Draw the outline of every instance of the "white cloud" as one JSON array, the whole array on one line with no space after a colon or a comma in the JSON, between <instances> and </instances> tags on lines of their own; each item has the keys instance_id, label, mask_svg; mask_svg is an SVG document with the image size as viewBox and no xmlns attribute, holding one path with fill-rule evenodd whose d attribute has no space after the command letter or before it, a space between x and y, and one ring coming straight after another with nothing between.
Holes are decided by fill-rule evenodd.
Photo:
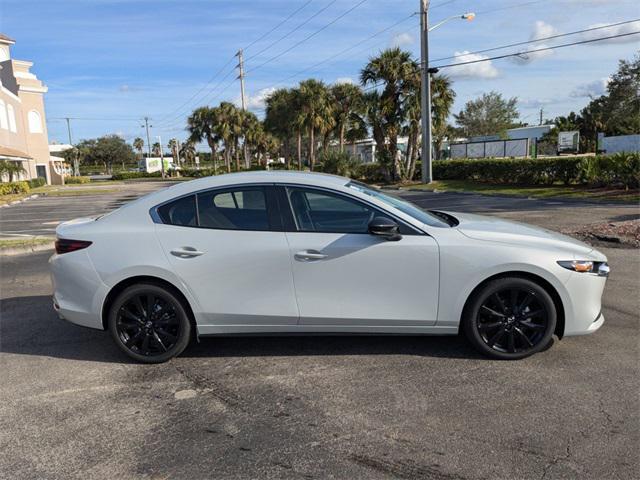
<instances>
[{"instance_id":1,"label":"white cloud","mask_svg":"<svg viewBox=\"0 0 640 480\"><path fill-rule=\"evenodd\" d=\"M335 80L334 84L355 84L355 81L350 77L340 77Z\"/></svg>"},{"instance_id":2,"label":"white cloud","mask_svg":"<svg viewBox=\"0 0 640 480\"><path fill-rule=\"evenodd\" d=\"M553 55L553 50L536 51L531 51L549 47L549 45L542 43L535 43L524 48L522 55L515 57L510 57L511 61L519 65L525 65L531 63L532 61L541 59ZM531 41L549 37L557 34L556 28L549 24L541 20L537 20L534 24L532 32L529 38Z\"/></svg>"},{"instance_id":3,"label":"white cloud","mask_svg":"<svg viewBox=\"0 0 640 480\"><path fill-rule=\"evenodd\" d=\"M524 99L518 99L518 105L523 108L534 108L538 109L543 106L551 104L556 103L557 100L552 98L526 98Z\"/></svg>"},{"instance_id":4,"label":"white cloud","mask_svg":"<svg viewBox=\"0 0 640 480\"><path fill-rule=\"evenodd\" d=\"M619 25L613 27L590 31L579 35L579 40L588 40L630 33L640 31L640 21L636 21L627 24ZM616 43L632 43L640 41L640 35L636 34L637 35L628 35L623 37L610 39L591 43L593 45ZM587 28L599 27L607 25L606 23L599 23L597 24L591 25Z\"/></svg>"},{"instance_id":5,"label":"white cloud","mask_svg":"<svg viewBox=\"0 0 640 480\"><path fill-rule=\"evenodd\" d=\"M401 47L411 45L415 43L415 39L413 35L407 32L406 32L395 35L391 41L391 47Z\"/></svg>"},{"instance_id":6,"label":"white cloud","mask_svg":"<svg viewBox=\"0 0 640 480\"><path fill-rule=\"evenodd\" d=\"M247 103L247 109L251 110L255 110L264 109L266 100L276 89L275 87L270 87L258 91L255 95L248 95L246 99ZM237 106L241 106L241 98L238 96L234 102Z\"/></svg>"},{"instance_id":7,"label":"white cloud","mask_svg":"<svg viewBox=\"0 0 640 480\"><path fill-rule=\"evenodd\" d=\"M468 78L479 78L486 79L495 78L499 75L499 71L490 61L486 61L456 66L448 68L446 73L453 78L461 79ZM462 52L455 52L455 58L450 62L453 63L470 62L489 58L488 56L477 54L472 54L468 51L464 51Z\"/></svg>"},{"instance_id":8,"label":"white cloud","mask_svg":"<svg viewBox=\"0 0 640 480\"><path fill-rule=\"evenodd\" d=\"M577 98L586 97L591 98L598 97L602 95L606 92L606 88L611 79L607 77L594 81L578 85L569 95L573 98Z\"/></svg>"}]
</instances>

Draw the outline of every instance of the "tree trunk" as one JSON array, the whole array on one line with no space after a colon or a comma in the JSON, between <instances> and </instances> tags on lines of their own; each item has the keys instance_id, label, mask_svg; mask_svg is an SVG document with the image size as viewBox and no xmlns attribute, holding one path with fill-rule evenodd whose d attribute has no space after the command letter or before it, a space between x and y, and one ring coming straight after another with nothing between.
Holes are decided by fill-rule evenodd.
<instances>
[{"instance_id":1,"label":"tree trunk","mask_svg":"<svg viewBox=\"0 0 640 480\"><path fill-rule=\"evenodd\" d=\"M302 135L300 130L298 130L297 135L297 154L298 170L302 170L302 159L301 155L302 145Z\"/></svg>"},{"instance_id":2,"label":"tree trunk","mask_svg":"<svg viewBox=\"0 0 640 480\"><path fill-rule=\"evenodd\" d=\"M340 145L340 152L343 153L344 151L344 144L345 128L345 124L343 123L340 128L340 137L339 141Z\"/></svg>"},{"instance_id":3,"label":"tree trunk","mask_svg":"<svg viewBox=\"0 0 640 480\"><path fill-rule=\"evenodd\" d=\"M283 146L285 161L286 169L289 170L290 168L290 149L289 138L287 138L283 144Z\"/></svg>"},{"instance_id":4,"label":"tree trunk","mask_svg":"<svg viewBox=\"0 0 640 480\"><path fill-rule=\"evenodd\" d=\"M356 142L354 139L352 146L352 153L354 157L357 155L357 149Z\"/></svg>"},{"instance_id":5,"label":"tree trunk","mask_svg":"<svg viewBox=\"0 0 640 480\"><path fill-rule=\"evenodd\" d=\"M211 152L213 164L214 175L217 175L217 160L214 147L209 147L211 148ZM195 161L195 156L194 158L194 163Z\"/></svg>"},{"instance_id":6,"label":"tree trunk","mask_svg":"<svg viewBox=\"0 0 640 480\"><path fill-rule=\"evenodd\" d=\"M315 144L315 130L312 126L310 129L310 140L309 157L310 171L314 171L315 161L314 142Z\"/></svg>"},{"instance_id":7,"label":"tree trunk","mask_svg":"<svg viewBox=\"0 0 640 480\"><path fill-rule=\"evenodd\" d=\"M240 154L240 149L238 144L236 144L234 149L235 151L235 167L237 172L241 171L240 170L240 157L239 152Z\"/></svg>"}]
</instances>

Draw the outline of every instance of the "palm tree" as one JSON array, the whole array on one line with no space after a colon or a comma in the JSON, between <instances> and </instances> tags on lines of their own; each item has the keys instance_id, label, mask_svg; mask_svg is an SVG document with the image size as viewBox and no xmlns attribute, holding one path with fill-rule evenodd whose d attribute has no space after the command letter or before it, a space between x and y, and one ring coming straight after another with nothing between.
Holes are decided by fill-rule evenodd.
<instances>
[{"instance_id":1,"label":"palm tree","mask_svg":"<svg viewBox=\"0 0 640 480\"><path fill-rule=\"evenodd\" d=\"M362 107L363 93L359 86L347 83L340 83L331 87L331 94L333 105L335 127L339 141L340 152L344 152L345 133L352 115Z\"/></svg>"},{"instance_id":2,"label":"palm tree","mask_svg":"<svg viewBox=\"0 0 640 480\"><path fill-rule=\"evenodd\" d=\"M220 139L217 122L218 108L200 107L192 112L187 121L187 130L191 133L188 142L194 144L199 142L206 141L211 150L214 167L214 173L216 173L217 165L217 158L216 153Z\"/></svg>"},{"instance_id":3,"label":"palm tree","mask_svg":"<svg viewBox=\"0 0 640 480\"><path fill-rule=\"evenodd\" d=\"M334 126L334 121L332 113L332 107L327 86L322 82L314 79L310 79L300 83L300 119L307 129L309 134L309 157L310 169L313 171L315 164L315 146L316 131L323 135Z\"/></svg>"},{"instance_id":4,"label":"palm tree","mask_svg":"<svg viewBox=\"0 0 640 480\"><path fill-rule=\"evenodd\" d=\"M345 135L346 140L352 144L352 156L355 157L357 153L357 147L356 142L363 139L367 138L368 134L368 130L366 122L361 118L357 113L352 114L347 123Z\"/></svg>"},{"instance_id":5,"label":"palm tree","mask_svg":"<svg viewBox=\"0 0 640 480\"><path fill-rule=\"evenodd\" d=\"M178 163L178 141L176 138L172 138L168 141L167 145L171 152L174 163L176 166Z\"/></svg>"},{"instance_id":6,"label":"palm tree","mask_svg":"<svg viewBox=\"0 0 640 480\"><path fill-rule=\"evenodd\" d=\"M375 85L382 82L384 86L380 95L380 103L379 112L381 116L381 126L383 130L382 143L378 143L379 139L376 140L381 162L390 170L391 179L397 179L398 166L396 161L397 149L397 140L404 118L404 103L406 95L411 91L410 85L417 72L419 72L419 64L412 58L410 53L397 48L382 51L377 57L371 58L366 66L362 69L360 78L363 85Z\"/></svg>"},{"instance_id":7,"label":"palm tree","mask_svg":"<svg viewBox=\"0 0 640 480\"><path fill-rule=\"evenodd\" d=\"M288 169L291 162L290 158L291 146L294 134L298 140L298 156L299 168L301 168L301 130L297 121L299 101L299 90L283 88L275 91L266 99L266 107L264 125L265 130L280 140L283 150L283 155Z\"/></svg>"},{"instance_id":8,"label":"palm tree","mask_svg":"<svg viewBox=\"0 0 640 480\"><path fill-rule=\"evenodd\" d=\"M9 178L9 182L14 182L14 177L18 177L23 173L27 173L21 162L4 160L0 160L0 177L6 174Z\"/></svg>"},{"instance_id":9,"label":"palm tree","mask_svg":"<svg viewBox=\"0 0 640 480\"><path fill-rule=\"evenodd\" d=\"M133 141L132 145L135 150L139 153L140 157L141 158L142 158L144 146L145 144L143 139L139 137L136 137Z\"/></svg>"},{"instance_id":10,"label":"palm tree","mask_svg":"<svg viewBox=\"0 0 640 480\"><path fill-rule=\"evenodd\" d=\"M195 162L196 152L195 145L191 140L187 140L182 143L179 151L180 155L184 160L186 162Z\"/></svg>"},{"instance_id":11,"label":"palm tree","mask_svg":"<svg viewBox=\"0 0 640 480\"><path fill-rule=\"evenodd\" d=\"M157 156L160 156L161 154L161 146L159 142L155 142L152 146L152 153Z\"/></svg>"},{"instance_id":12,"label":"palm tree","mask_svg":"<svg viewBox=\"0 0 640 480\"><path fill-rule=\"evenodd\" d=\"M440 153L444 139L450 136L451 128L447 121L451 111L456 95L451 86L451 82L449 78L443 75L431 76L431 104L432 126L432 134L436 159L440 159Z\"/></svg>"}]
</instances>

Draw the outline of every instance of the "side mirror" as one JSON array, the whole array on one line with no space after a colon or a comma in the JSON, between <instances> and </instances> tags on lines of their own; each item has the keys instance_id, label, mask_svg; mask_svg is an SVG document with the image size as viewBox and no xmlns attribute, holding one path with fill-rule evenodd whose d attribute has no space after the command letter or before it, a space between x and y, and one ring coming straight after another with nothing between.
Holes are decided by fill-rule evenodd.
<instances>
[{"instance_id":1,"label":"side mirror","mask_svg":"<svg viewBox=\"0 0 640 480\"><path fill-rule=\"evenodd\" d=\"M386 217L374 217L368 225L368 230L370 234L382 237L390 241L397 241L403 237L399 232L399 225L391 219Z\"/></svg>"}]
</instances>

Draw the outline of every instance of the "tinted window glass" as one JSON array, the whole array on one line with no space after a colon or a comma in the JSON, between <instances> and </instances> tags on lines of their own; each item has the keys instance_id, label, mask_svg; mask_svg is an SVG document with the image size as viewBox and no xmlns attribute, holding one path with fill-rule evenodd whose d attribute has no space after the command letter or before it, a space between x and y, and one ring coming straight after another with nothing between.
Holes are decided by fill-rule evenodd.
<instances>
[{"instance_id":1,"label":"tinted window glass","mask_svg":"<svg viewBox=\"0 0 640 480\"><path fill-rule=\"evenodd\" d=\"M370 220L374 217L381 215L378 211L357 201L338 195L318 191L299 188L290 188L288 193L298 231L305 231L335 233L367 233Z\"/></svg>"},{"instance_id":2,"label":"tinted window glass","mask_svg":"<svg viewBox=\"0 0 640 480\"><path fill-rule=\"evenodd\" d=\"M222 192L215 191L198 194L198 207L200 226L208 228L250 230L270 230L264 188L248 188Z\"/></svg>"},{"instance_id":3,"label":"tinted window glass","mask_svg":"<svg viewBox=\"0 0 640 480\"><path fill-rule=\"evenodd\" d=\"M170 203L165 204L157 209L159 215L163 223L167 224L185 226L196 226L197 222L195 200L195 195L181 198Z\"/></svg>"}]
</instances>

